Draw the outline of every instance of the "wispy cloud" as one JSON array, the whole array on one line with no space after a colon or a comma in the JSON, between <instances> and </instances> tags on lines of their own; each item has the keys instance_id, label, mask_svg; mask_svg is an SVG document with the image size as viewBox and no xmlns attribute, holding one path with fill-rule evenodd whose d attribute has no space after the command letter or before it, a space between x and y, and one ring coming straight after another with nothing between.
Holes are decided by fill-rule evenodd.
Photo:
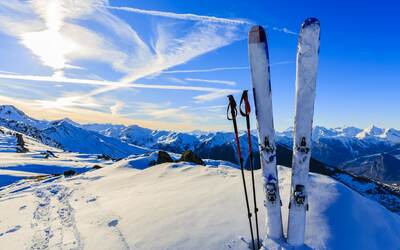
<instances>
[{"instance_id":1,"label":"wispy cloud","mask_svg":"<svg viewBox=\"0 0 400 250\"><path fill-rule=\"evenodd\" d=\"M186 20L195 21L209 22L218 23L229 24L233 24L237 25L238 24L242 25L246 24L247 25L252 23L248 21L241 19L234 19L222 18L211 16L207 16L188 13L183 14L177 13L169 12L154 10L146 10L137 8L127 7L108 6L110 5L103 7L114 10L128 11L129 12L140 14L156 16L169 18Z\"/></svg>"},{"instance_id":2,"label":"wispy cloud","mask_svg":"<svg viewBox=\"0 0 400 250\"><path fill-rule=\"evenodd\" d=\"M233 70L247 70L250 68L248 67L216 67L218 68L200 69L196 69L178 70L167 70L160 72L163 74L168 74L185 73L193 73L212 72L218 71Z\"/></svg>"},{"instance_id":3,"label":"wispy cloud","mask_svg":"<svg viewBox=\"0 0 400 250\"><path fill-rule=\"evenodd\" d=\"M32 81L43 82L47 82L52 84L57 83L68 83L85 85L91 85L104 86L112 88L141 88L145 89L182 90L195 91L206 92L227 91L231 91L228 89L222 89L218 88L197 86L177 85L150 84L132 83L125 83L113 81L96 80L88 79L82 79L70 78L54 76L43 76L27 75L5 74L0 74L0 79L12 79Z\"/></svg>"},{"instance_id":4,"label":"wispy cloud","mask_svg":"<svg viewBox=\"0 0 400 250\"><path fill-rule=\"evenodd\" d=\"M220 67L205 69L194 69L174 70L166 70L159 73L162 74L170 74L189 73L204 73L220 71L229 71L244 70L248 70L251 68L244 66L239 66L237 67ZM271 66L280 65L296 63L293 61L281 61L279 62L274 62L269 65Z\"/></svg>"},{"instance_id":5,"label":"wispy cloud","mask_svg":"<svg viewBox=\"0 0 400 250\"><path fill-rule=\"evenodd\" d=\"M119 111L124 107L124 103L120 101L116 101L114 105L110 107L110 111L113 116L118 115Z\"/></svg>"},{"instance_id":6,"label":"wispy cloud","mask_svg":"<svg viewBox=\"0 0 400 250\"><path fill-rule=\"evenodd\" d=\"M250 23L246 20L224 18L191 14L183 14L153 10L145 10L128 7L110 7L107 0L69 1L32 0L28 1L4 1L0 3L0 31L16 38L17 42L28 49L37 60L39 73L19 74L0 72L0 78L26 84L31 81L33 86L38 83L60 86L57 90L34 99L24 100L19 97L15 98L16 103L21 106L25 101L34 104L23 106L33 111L41 118L40 110L46 107L52 112L49 118L57 117L63 115L78 121L103 120L111 113L119 120L131 122L135 121L119 116L122 107L126 106L126 100L109 100L106 106L100 99L105 97L105 93L123 88L130 89L144 89L198 91L202 93L194 97L195 102L204 102L216 99L238 91L234 89L183 85L178 80L176 84L164 84L138 83L142 78L162 72L166 73L168 69L186 63L195 58L246 38L247 28ZM155 27L149 27L149 33L142 37L134 27L118 17L113 10L117 10L163 18L161 22L156 23ZM164 113L185 113L174 123L177 128L184 119L193 119L185 106L177 107L170 106ZM92 69L90 63L107 67L107 73L94 80L89 76L100 72ZM234 81L211 80L191 78L195 81L234 86ZM162 114L153 110L151 118L158 119ZM109 81L101 79L111 75L117 80ZM47 72L51 70L48 76L40 75L40 72ZM228 70L220 68L214 68L213 71ZM236 67L237 71L248 67ZM187 121L184 126L190 126ZM180 27L187 27L184 31ZM175 19L169 21L165 18ZM3 95L0 99L5 100Z\"/></svg>"},{"instance_id":7,"label":"wispy cloud","mask_svg":"<svg viewBox=\"0 0 400 250\"><path fill-rule=\"evenodd\" d=\"M236 82L235 81L223 80L204 79L192 78L185 78L185 80L193 82L197 82L210 83L222 84L224 85L235 86L236 84Z\"/></svg>"},{"instance_id":8,"label":"wispy cloud","mask_svg":"<svg viewBox=\"0 0 400 250\"><path fill-rule=\"evenodd\" d=\"M228 95L238 93L241 91L239 90L220 90L212 92L205 94L199 95L194 97L195 102L198 103L202 103L207 101L211 101L220 98L225 97Z\"/></svg>"},{"instance_id":9,"label":"wispy cloud","mask_svg":"<svg viewBox=\"0 0 400 250\"><path fill-rule=\"evenodd\" d=\"M288 29L289 28L283 27L284 28L273 27L272 29L275 31L277 31L292 35L297 35L299 34L295 32Z\"/></svg>"}]
</instances>

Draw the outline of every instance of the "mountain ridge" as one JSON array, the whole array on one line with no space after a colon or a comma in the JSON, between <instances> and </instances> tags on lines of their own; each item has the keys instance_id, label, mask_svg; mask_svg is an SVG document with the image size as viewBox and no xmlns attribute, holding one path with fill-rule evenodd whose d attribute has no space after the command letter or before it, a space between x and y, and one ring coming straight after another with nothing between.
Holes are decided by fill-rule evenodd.
<instances>
[{"instance_id":1,"label":"mountain ridge","mask_svg":"<svg viewBox=\"0 0 400 250\"><path fill-rule=\"evenodd\" d=\"M12 106L4 105L0 107L0 125L10 128L37 138L51 146L56 146L68 150L74 150L86 153L99 153L118 159L128 156L132 153L143 153L146 149L153 150L159 149L181 154L184 150L192 150L202 158L229 161L233 163L238 163L234 136L232 132L193 132L189 133L163 130L154 130L136 125L125 126L107 123L79 124L67 118L54 121L43 121L34 119ZM400 154L391 152L398 152L400 148L400 131L392 128L384 129L372 125L364 129L348 126L329 128L318 126L313 127L313 146L312 157L324 163L344 169L347 162L363 157L373 161L373 157L367 157L374 154L387 153L399 159ZM293 128L288 128L282 132L276 131L276 140L278 147L293 148L292 141ZM239 137L245 162L249 161L246 157L248 154L247 135L242 131ZM252 130L251 140L254 153L258 153L258 140L256 131ZM365 170L358 172L369 178L380 175L377 169L373 168L372 174ZM71 144L70 136L75 133L79 134L87 140L83 142L76 137L75 144ZM400 183L400 175L393 180ZM99 145L106 143L105 147ZM259 168L258 162L255 168ZM365 168L370 165L364 164ZM393 173L397 173L394 168ZM91 145L89 148L86 144ZM124 149L123 153L119 152ZM68 129L69 133L65 133Z\"/></svg>"}]
</instances>

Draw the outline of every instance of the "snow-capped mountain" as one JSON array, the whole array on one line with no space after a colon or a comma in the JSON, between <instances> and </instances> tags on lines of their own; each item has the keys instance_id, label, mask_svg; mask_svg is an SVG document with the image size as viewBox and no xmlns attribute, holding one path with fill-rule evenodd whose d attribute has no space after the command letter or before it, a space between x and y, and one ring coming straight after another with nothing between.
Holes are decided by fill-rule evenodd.
<instances>
[{"instance_id":1,"label":"snow-capped mountain","mask_svg":"<svg viewBox=\"0 0 400 250\"><path fill-rule=\"evenodd\" d=\"M42 129L48 126L48 122L34 119L28 116L22 111L11 105L0 105L0 118L7 120L18 122L20 122L27 125L41 129Z\"/></svg>"},{"instance_id":2,"label":"snow-capped mountain","mask_svg":"<svg viewBox=\"0 0 400 250\"><path fill-rule=\"evenodd\" d=\"M75 152L97 154L104 155L116 159L123 158L133 154L141 154L149 151L141 147L123 142L119 139L107 136L82 128L79 124L74 122L67 118L61 120L51 121L42 121L31 118L13 106L5 105L0 107L0 110L2 110L0 118L0 125L5 127L35 138L47 145L60 148L64 150Z\"/></svg>"},{"instance_id":3,"label":"snow-capped mountain","mask_svg":"<svg viewBox=\"0 0 400 250\"><path fill-rule=\"evenodd\" d=\"M32 119L14 106L1 106L0 124L20 132L34 137L50 145L73 151L104 154L111 154L115 158L121 158L133 153L143 152L143 147L153 149L161 149L176 153L180 153L188 149L192 150L202 158L224 160L237 163L237 153L233 133L227 132L204 132L188 133L159 130L153 130L135 125L130 126L107 124L79 124L67 119L56 121L43 121ZM384 129L373 126L363 129L352 127L326 128L317 125L313 130L313 158L332 166L342 167L344 163L363 157L376 154L400 151L400 131L395 129ZM292 142L293 128L289 128L285 131L276 133L276 137L278 148L284 147L281 151L293 147ZM242 150L247 166L247 136L242 132L240 136ZM252 130L252 139L254 153L258 152L258 145L257 132ZM289 162L290 154L285 155L286 159L280 159L284 162Z\"/></svg>"},{"instance_id":4,"label":"snow-capped mountain","mask_svg":"<svg viewBox=\"0 0 400 250\"><path fill-rule=\"evenodd\" d=\"M340 168L350 173L354 174L358 176L364 176L376 180L387 183L400 183L400 159L399 159L392 155L387 153L380 153L382 154L377 154L360 157L354 160L345 163L340 166Z\"/></svg>"},{"instance_id":5,"label":"snow-capped mountain","mask_svg":"<svg viewBox=\"0 0 400 250\"><path fill-rule=\"evenodd\" d=\"M76 126L62 119L40 132L52 141L46 143L56 142L60 148L69 151L75 151L83 153L89 153L93 154L100 153L116 159L126 157L132 154L142 154L149 151L145 149L137 146L124 143L117 139L99 134L95 132L86 130Z\"/></svg>"}]
</instances>

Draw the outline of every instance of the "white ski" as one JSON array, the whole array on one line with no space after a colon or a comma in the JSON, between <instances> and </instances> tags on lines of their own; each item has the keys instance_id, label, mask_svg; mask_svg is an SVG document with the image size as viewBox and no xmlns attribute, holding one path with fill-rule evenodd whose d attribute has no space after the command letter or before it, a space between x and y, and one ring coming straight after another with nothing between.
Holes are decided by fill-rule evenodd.
<instances>
[{"instance_id":1,"label":"white ski","mask_svg":"<svg viewBox=\"0 0 400 250\"><path fill-rule=\"evenodd\" d=\"M283 234L281 210L281 201L279 192L278 177L276 161L275 131L273 121L272 98L271 93L270 74L268 48L265 30L260 26L253 26L249 33L249 57L251 72L256 115L260 149L260 160L263 174L264 188L266 197L264 203L266 210L266 240L271 239L283 239Z\"/></svg>"},{"instance_id":2,"label":"white ski","mask_svg":"<svg viewBox=\"0 0 400 250\"><path fill-rule=\"evenodd\" d=\"M292 174L288 224L288 243L294 246L298 246L304 244L306 217L306 210L308 210L308 183L309 165L311 154L311 135L313 119L315 95L316 95L316 80L320 39L320 24L318 20L314 18L309 18L303 22L299 36L297 51L296 89L294 136L293 151Z\"/></svg>"}]
</instances>

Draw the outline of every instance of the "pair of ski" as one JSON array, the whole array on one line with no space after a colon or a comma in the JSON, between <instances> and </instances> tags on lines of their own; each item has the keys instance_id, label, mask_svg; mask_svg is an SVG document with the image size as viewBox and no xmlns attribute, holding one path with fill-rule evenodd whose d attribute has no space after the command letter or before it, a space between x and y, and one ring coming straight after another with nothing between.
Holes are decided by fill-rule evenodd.
<instances>
[{"instance_id":1,"label":"pair of ski","mask_svg":"<svg viewBox=\"0 0 400 250\"><path fill-rule=\"evenodd\" d=\"M300 30L297 48L296 73L296 89L295 112L292 172L288 222L287 241L290 245L297 246L304 244L306 216L308 208L308 181L309 165L311 154L311 136L313 119L318 59L320 39L320 25L318 20L314 18L308 18L303 23ZM260 154L266 198L265 202L266 212L266 226L267 232L266 239L284 240L281 210L281 200L279 190L278 175L276 163L276 156L275 133L273 119L269 56L266 33L261 26L254 26L249 33L249 55L254 98L260 145Z\"/></svg>"},{"instance_id":2,"label":"pair of ski","mask_svg":"<svg viewBox=\"0 0 400 250\"><path fill-rule=\"evenodd\" d=\"M300 30L297 49L295 114L292 171L287 238L289 245L298 246L304 244L306 217L306 212L308 208L308 181L309 165L311 154L311 136L314 108L318 59L320 38L320 25L318 20L314 18L308 18L303 23ZM279 182L276 161L275 133L273 119L269 56L266 33L261 26L254 26L249 33L249 55L256 115L260 148L260 159L265 192L266 222L266 237L264 243L269 240L280 241L284 240L281 209L282 204L279 191ZM247 208L253 243L253 248L255 248L251 222L251 217L243 169L243 160L241 156L236 121L234 119L234 125L244 185ZM248 133L250 146L250 131L248 122ZM252 171L253 188L254 192L254 175ZM255 205L255 214L258 209ZM231 102L234 97L229 97ZM232 110L232 118L235 114Z\"/></svg>"}]
</instances>

